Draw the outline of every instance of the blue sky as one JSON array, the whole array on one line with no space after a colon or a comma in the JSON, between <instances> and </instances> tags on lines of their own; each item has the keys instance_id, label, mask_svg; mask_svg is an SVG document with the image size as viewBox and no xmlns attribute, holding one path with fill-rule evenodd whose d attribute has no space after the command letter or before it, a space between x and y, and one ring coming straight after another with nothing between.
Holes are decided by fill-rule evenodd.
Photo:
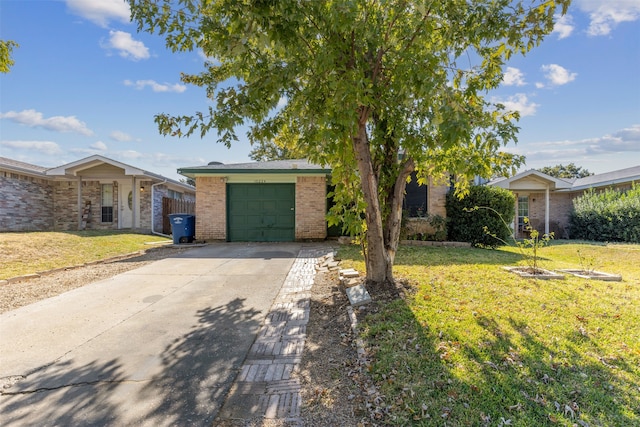
<instances>
[{"instance_id":1,"label":"blue sky","mask_svg":"<svg viewBox=\"0 0 640 427\"><path fill-rule=\"evenodd\" d=\"M214 160L226 163L246 162L251 148L247 140L238 142L229 149L215 142L215 133L201 138L178 139L159 135L153 117L156 113L187 114L205 110L209 104L202 89L182 84L179 79L181 72L198 73L205 59L200 52L175 54L166 50L160 36L137 32L134 24L130 23L128 5L120 0L0 0L0 38L15 40L20 46L14 50L15 64L9 74L0 74L0 155L47 167L59 166L93 154L99 154L176 179L178 167L202 165ZM521 112L519 144L506 150L528 156L526 169L573 162L597 174L640 164L640 0L574 0L567 15L557 23L554 33L526 57L514 57L507 66L503 86L488 96Z\"/></svg>"}]
</instances>

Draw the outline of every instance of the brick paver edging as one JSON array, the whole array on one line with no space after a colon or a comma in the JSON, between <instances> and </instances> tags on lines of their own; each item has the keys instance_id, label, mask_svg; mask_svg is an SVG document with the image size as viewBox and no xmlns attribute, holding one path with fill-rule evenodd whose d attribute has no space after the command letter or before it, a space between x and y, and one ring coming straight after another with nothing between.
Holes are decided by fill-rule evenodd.
<instances>
[{"instance_id":1,"label":"brick paver edging","mask_svg":"<svg viewBox=\"0 0 640 427\"><path fill-rule=\"evenodd\" d=\"M319 258L327 254L332 249L325 248L305 248L301 249L288 274L278 295L275 300L255 341L250 350L238 376L235 381L219 414L218 420L233 420L262 418L283 420L288 423L301 424L300 412L301 402L301 387L298 379L292 377L292 373L298 370L304 347L306 335L306 326L309 320L310 306L310 292L313 285Z\"/></svg>"}]
</instances>

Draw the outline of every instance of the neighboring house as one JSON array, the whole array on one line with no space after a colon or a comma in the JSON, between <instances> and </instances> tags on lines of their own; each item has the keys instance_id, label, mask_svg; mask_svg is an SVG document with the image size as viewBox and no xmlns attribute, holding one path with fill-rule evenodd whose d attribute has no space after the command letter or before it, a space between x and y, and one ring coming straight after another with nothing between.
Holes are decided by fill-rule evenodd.
<instances>
[{"instance_id":1,"label":"neighboring house","mask_svg":"<svg viewBox=\"0 0 640 427\"><path fill-rule=\"evenodd\" d=\"M634 182L640 182L640 165L620 170L576 179L565 179L552 177L536 170L529 170L518 174L510 178L501 178L491 181L486 184L507 189L513 192L516 197L516 213L513 222L514 229L518 238L525 236L524 225L524 217L529 218L531 226L537 230L546 233L553 232L556 238L570 238L569 221L570 214L573 208L573 200L592 188L597 191L612 188L619 190L630 189Z\"/></svg>"},{"instance_id":2,"label":"neighboring house","mask_svg":"<svg viewBox=\"0 0 640 427\"><path fill-rule=\"evenodd\" d=\"M275 161L234 164L222 164L213 162L209 165L179 168L178 173L196 180L196 239L207 241L282 241L318 240L327 238L327 191L331 169L304 160L280 160ZM445 204L446 186L424 186L410 185L407 190L408 195L406 208L414 216L423 216L428 213L445 216Z\"/></svg>"},{"instance_id":3,"label":"neighboring house","mask_svg":"<svg viewBox=\"0 0 640 427\"><path fill-rule=\"evenodd\" d=\"M163 198L179 199L195 201L195 189L189 185L98 155L94 155L59 167L46 168L6 158L0 157L0 231L59 231L89 229L130 229L146 232L163 233Z\"/></svg>"}]
</instances>

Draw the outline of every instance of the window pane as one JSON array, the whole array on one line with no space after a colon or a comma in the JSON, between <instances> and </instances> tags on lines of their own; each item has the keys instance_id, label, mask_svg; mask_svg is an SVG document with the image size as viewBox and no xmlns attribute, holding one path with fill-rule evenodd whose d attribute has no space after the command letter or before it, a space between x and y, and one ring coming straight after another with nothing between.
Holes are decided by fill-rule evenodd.
<instances>
[{"instance_id":1,"label":"window pane","mask_svg":"<svg viewBox=\"0 0 640 427\"><path fill-rule=\"evenodd\" d=\"M113 184L103 184L101 187L101 202L102 206L101 211L101 222L113 222Z\"/></svg>"},{"instance_id":2,"label":"window pane","mask_svg":"<svg viewBox=\"0 0 640 427\"><path fill-rule=\"evenodd\" d=\"M411 174L411 181L406 185L405 196L403 204L403 208L409 217L422 217L427 215L427 185L418 185L416 174Z\"/></svg>"}]
</instances>

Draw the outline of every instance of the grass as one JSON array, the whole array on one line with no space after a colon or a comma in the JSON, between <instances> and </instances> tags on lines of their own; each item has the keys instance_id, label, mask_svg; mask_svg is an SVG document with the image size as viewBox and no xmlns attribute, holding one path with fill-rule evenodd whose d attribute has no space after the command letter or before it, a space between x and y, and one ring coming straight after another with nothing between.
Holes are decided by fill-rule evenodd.
<instances>
[{"instance_id":1,"label":"grass","mask_svg":"<svg viewBox=\"0 0 640 427\"><path fill-rule=\"evenodd\" d=\"M77 232L40 232L0 233L0 280L47 270L81 264L138 251L149 247L148 242L165 242L170 240L161 236L138 234L128 232L106 231L79 231Z\"/></svg>"},{"instance_id":2,"label":"grass","mask_svg":"<svg viewBox=\"0 0 640 427\"><path fill-rule=\"evenodd\" d=\"M372 354L371 374L385 397L383 404L388 413L386 421L393 425L426 425L479 426L483 425L552 426L640 426L640 245L604 245L570 242L555 242L539 251L543 268L580 268L588 257L596 270L622 274L623 282L590 281L570 276L563 280L540 281L521 278L500 268L504 265L526 265L517 249L506 247L495 250L459 248L405 247L398 252L394 269L396 277L408 280L411 290L405 300L398 300L381 307L361 321L361 334ZM365 271L357 246L343 248L339 254L344 264Z\"/></svg>"}]
</instances>

